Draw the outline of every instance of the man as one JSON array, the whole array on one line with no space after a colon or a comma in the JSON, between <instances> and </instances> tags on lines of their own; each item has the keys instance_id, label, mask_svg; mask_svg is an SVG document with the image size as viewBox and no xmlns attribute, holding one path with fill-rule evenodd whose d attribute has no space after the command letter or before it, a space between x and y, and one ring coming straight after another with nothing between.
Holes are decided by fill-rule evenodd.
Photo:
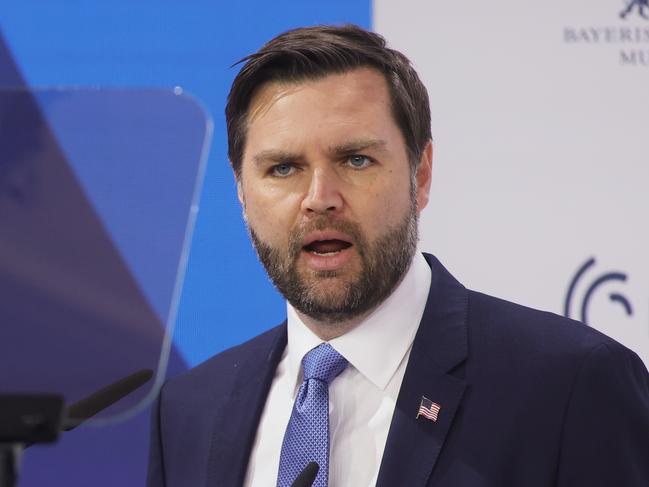
<instances>
[{"instance_id":1,"label":"man","mask_svg":"<svg viewBox=\"0 0 649 487\"><path fill-rule=\"evenodd\" d=\"M233 84L226 109L230 157L250 237L270 277L287 300L287 322L242 345L226 351L164 386L154 414L149 481L150 486L288 486L312 460L320 466L314 485L349 486L649 486L649 375L639 358L625 347L583 325L464 289L433 256L416 254L418 216L427 203L431 179L432 153L428 94L404 55L386 47L382 37L353 26L296 29L278 36L248 58Z\"/></svg>"}]
</instances>

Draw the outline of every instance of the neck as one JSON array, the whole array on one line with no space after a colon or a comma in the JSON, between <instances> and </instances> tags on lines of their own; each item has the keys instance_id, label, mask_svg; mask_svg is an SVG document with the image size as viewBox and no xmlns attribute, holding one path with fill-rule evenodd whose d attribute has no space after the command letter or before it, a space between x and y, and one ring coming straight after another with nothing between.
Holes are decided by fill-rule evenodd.
<instances>
[{"instance_id":1,"label":"neck","mask_svg":"<svg viewBox=\"0 0 649 487\"><path fill-rule=\"evenodd\" d=\"M373 310L368 311L363 314L345 321L329 322L315 319L297 310L295 311L303 323L317 336L324 341L329 341L347 333L360 324Z\"/></svg>"},{"instance_id":2,"label":"neck","mask_svg":"<svg viewBox=\"0 0 649 487\"><path fill-rule=\"evenodd\" d=\"M386 298L375 306L362 314L353 317L347 320L335 321L319 320L303 313L296 308L294 308L298 316L305 325L316 335L324 341L329 341L347 333L356 327L361 323L377 309L387 300L388 300L403 281L412 263L412 259L409 267L400 277Z\"/></svg>"}]
</instances>

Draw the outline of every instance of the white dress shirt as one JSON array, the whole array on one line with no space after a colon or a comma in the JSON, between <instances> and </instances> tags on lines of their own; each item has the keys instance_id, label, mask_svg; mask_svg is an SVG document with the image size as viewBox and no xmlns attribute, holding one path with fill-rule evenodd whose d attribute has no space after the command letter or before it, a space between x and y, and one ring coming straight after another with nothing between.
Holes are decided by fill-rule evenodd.
<instances>
[{"instance_id":1,"label":"white dress shirt","mask_svg":"<svg viewBox=\"0 0 649 487\"><path fill-rule=\"evenodd\" d=\"M361 323L349 332L328 343L350 362L348 366L329 386L330 453L329 466L329 487L366 487L375 486L392 417L413 341L425 307L431 280L430 268L422 255L417 253L403 280L391 295ZM275 374L260 421L249 462L244 487L267 487L276 485L282 444L285 432L302 378L301 361L306 352L324 342L305 326L291 305L287 303L288 343Z\"/></svg>"}]
</instances>

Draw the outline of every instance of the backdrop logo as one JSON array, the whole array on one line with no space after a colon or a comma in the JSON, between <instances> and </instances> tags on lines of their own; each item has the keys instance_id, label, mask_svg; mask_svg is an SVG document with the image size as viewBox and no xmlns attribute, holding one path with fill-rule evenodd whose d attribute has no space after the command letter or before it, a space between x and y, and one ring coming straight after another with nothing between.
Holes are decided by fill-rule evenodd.
<instances>
[{"instance_id":1,"label":"backdrop logo","mask_svg":"<svg viewBox=\"0 0 649 487\"><path fill-rule=\"evenodd\" d=\"M649 14L649 0L623 0L624 7L621 11L613 5L610 11L611 15L586 25L564 26L563 31L563 43L572 47L576 55L584 52L576 46L583 46L589 49L596 49L609 52L612 56L617 53L618 62L621 66L630 67L649 67Z\"/></svg>"},{"instance_id":2,"label":"backdrop logo","mask_svg":"<svg viewBox=\"0 0 649 487\"><path fill-rule=\"evenodd\" d=\"M602 273L593 274L588 272L596 265L595 258L590 258L578 269L570 283L565 299L564 310L564 316L579 320L586 324L589 324L589 319L588 310L592 299L596 292L605 284L612 282L625 283L627 280L627 274L617 271L609 271ZM628 299L622 294L615 292L610 292L608 296L610 302L622 307L628 316L633 316L634 311L632 306ZM579 301L575 296L577 287L582 281L589 282L583 297Z\"/></svg>"},{"instance_id":3,"label":"backdrop logo","mask_svg":"<svg viewBox=\"0 0 649 487\"><path fill-rule=\"evenodd\" d=\"M649 0L627 0L627 4L624 10L619 14L620 18L625 19L631 14L634 9L636 9L639 16L645 19L649 20ZM644 12L646 8L647 12Z\"/></svg>"}]
</instances>

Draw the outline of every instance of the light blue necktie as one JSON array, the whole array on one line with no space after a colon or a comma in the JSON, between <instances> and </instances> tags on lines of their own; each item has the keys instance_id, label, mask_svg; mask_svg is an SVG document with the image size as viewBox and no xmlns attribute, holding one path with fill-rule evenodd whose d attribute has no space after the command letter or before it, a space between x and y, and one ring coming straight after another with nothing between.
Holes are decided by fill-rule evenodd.
<instances>
[{"instance_id":1,"label":"light blue necktie","mask_svg":"<svg viewBox=\"0 0 649 487\"><path fill-rule=\"evenodd\" d=\"M329 412L328 389L329 383L347 367L347 361L326 342L306 353L302 361L304 380L298 392L282 445L277 487L289 487L310 461L314 461L320 466L317 476L312 487L327 487L328 482L329 442Z\"/></svg>"}]
</instances>

